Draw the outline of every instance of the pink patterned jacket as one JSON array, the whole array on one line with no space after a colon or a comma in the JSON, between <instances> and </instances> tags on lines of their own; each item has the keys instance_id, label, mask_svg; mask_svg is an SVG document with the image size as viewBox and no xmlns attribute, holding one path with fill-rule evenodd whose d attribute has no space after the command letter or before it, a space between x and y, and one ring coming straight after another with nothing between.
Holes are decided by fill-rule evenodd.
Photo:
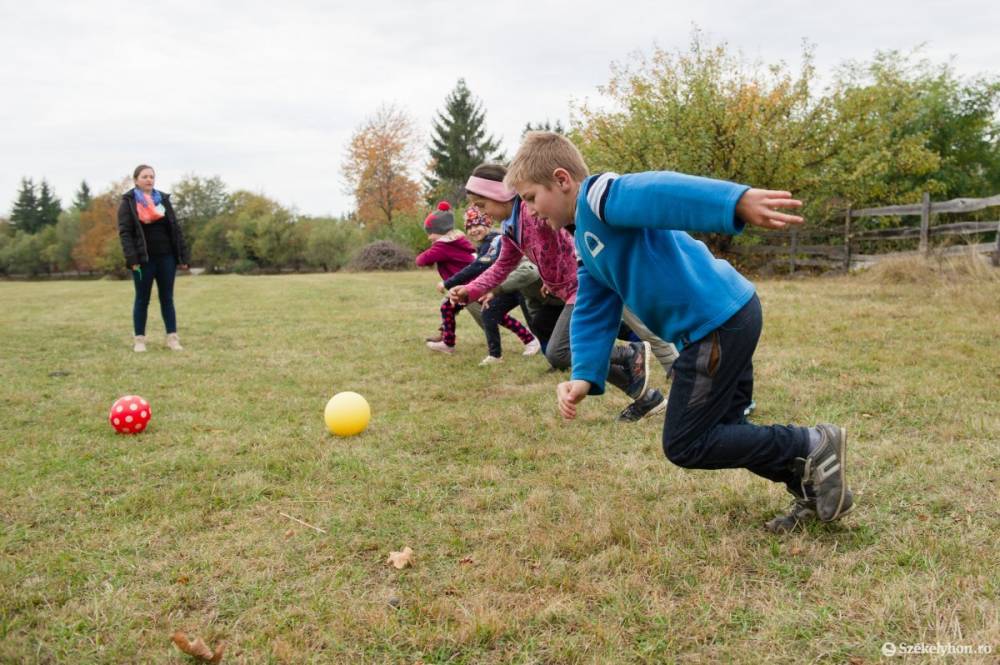
<instances>
[{"instance_id":1,"label":"pink patterned jacket","mask_svg":"<svg viewBox=\"0 0 1000 665\"><path fill-rule=\"evenodd\" d=\"M530 214L525 203L518 197L514 199L514 211L511 217L503 223L500 255L494 264L480 276L466 286L470 302L476 300L502 283L515 268L524 255L537 266L544 285L556 296L569 304L575 304L577 288L577 265L574 240L571 234L563 228L555 232L545 222Z\"/></svg>"}]
</instances>

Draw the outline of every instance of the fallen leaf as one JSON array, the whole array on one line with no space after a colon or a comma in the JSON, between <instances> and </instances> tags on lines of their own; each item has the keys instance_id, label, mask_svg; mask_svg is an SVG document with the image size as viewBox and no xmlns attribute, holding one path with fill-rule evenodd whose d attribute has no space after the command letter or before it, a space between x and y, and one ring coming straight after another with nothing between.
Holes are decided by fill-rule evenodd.
<instances>
[{"instance_id":1,"label":"fallen leaf","mask_svg":"<svg viewBox=\"0 0 1000 665\"><path fill-rule=\"evenodd\" d=\"M461 558L459 561L460 564L474 564L475 562L472 556L470 556L472 555Z\"/></svg>"},{"instance_id":2,"label":"fallen leaf","mask_svg":"<svg viewBox=\"0 0 1000 665\"><path fill-rule=\"evenodd\" d=\"M182 575L177 578L177 583L182 585L186 585L190 582L188 576Z\"/></svg>"},{"instance_id":3,"label":"fallen leaf","mask_svg":"<svg viewBox=\"0 0 1000 665\"><path fill-rule=\"evenodd\" d=\"M802 548L796 545L797 546L792 546L790 549L790 554L794 556L799 556L802 552Z\"/></svg>"},{"instance_id":4,"label":"fallen leaf","mask_svg":"<svg viewBox=\"0 0 1000 665\"><path fill-rule=\"evenodd\" d=\"M193 642L189 640L184 632L180 631L176 631L172 636L172 640L179 650L201 661L216 664L221 661L224 651L224 644L221 642L214 652L210 649L200 637L196 637Z\"/></svg>"},{"instance_id":5,"label":"fallen leaf","mask_svg":"<svg viewBox=\"0 0 1000 665\"><path fill-rule=\"evenodd\" d=\"M287 538L291 538L294 534L294 529L290 529L285 532L284 536L287 540Z\"/></svg>"},{"instance_id":6,"label":"fallen leaf","mask_svg":"<svg viewBox=\"0 0 1000 665\"><path fill-rule=\"evenodd\" d=\"M920 521L927 521L929 520L929 516L925 514L918 514L917 517Z\"/></svg>"},{"instance_id":7,"label":"fallen leaf","mask_svg":"<svg viewBox=\"0 0 1000 665\"><path fill-rule=\"evenodd\" d=\"M393 565L396 569L401 569L408 566L412 566L413 562L413 550L408 546L401 551L390 551L388 558L387 563Z\"/></svg>"},{"instance_id":8,"label":"fallen leaf","mask_svg":"<svg viewBox=\"0 0 1000 665\"><path fill-rule=\"evenodd\" d=\"M849 658L848 665L865 665L865 660L860 657L854 656Z\"/></svg>"}]
</instances>

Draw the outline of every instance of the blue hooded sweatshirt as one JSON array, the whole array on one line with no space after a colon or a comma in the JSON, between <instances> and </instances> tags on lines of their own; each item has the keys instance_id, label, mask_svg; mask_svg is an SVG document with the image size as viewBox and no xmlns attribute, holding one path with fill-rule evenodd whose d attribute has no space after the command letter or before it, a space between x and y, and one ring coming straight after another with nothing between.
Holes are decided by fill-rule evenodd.
<instances>
[{"instance_id":1,"label":"blue hooded sweatshirt","mask_svg":"<svg viewBox=\"0 0 1000 665\"><path fill-rule=\"evenodd\" d=\"M756 288L726 261L714 258L704 243L689 236L688 231L739 234L744 226L735 216L736 203L749 187L728 182L670 172L650 172L620 176L611 172L592 176L581 182L575 217L575 244L580 261L577 299L571 322L572 378L591 382L590 395L603 394L611 353L625 304L657 336L676 345L680 349L708 335L744 306L752 297Z\"/></svg>"}]
</instances>

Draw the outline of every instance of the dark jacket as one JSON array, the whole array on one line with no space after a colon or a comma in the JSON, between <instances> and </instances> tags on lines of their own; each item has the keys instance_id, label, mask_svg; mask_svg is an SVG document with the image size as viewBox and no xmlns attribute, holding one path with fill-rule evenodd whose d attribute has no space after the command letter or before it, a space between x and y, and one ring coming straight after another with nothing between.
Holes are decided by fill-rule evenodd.
<instances>
[{"instance_id":1,"label":"dark jacket","mask_svg":"<svg viewBox=\"0 0 1000 665\"><path fill-rule=\"evenodd\" d=\"M460 271L444 281L444 286L449 289L458 285L464 285L477 277L494 263L500 252L500 234L491 230L484 238L476 250L476 259Z\"/></svg>"},{"instance_id":2,"label":"dark jacket","mask_svg":"<svg viewBox=\"0 0 1000 665\"><path fill-rule=\"evenodd\" d=\"M127 268L149 261L145 235L137 211L133 188L122 195L118 213L118 229ZM189 264L189 255L180 224L178 222L168 194L161 192L173 255L179 265Z\"/></svg>"}]
</instances>

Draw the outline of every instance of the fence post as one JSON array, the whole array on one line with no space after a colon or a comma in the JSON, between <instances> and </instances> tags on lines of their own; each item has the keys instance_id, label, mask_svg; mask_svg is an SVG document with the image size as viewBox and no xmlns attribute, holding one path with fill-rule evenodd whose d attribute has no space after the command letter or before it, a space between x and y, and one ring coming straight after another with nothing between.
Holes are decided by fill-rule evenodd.
<instances>
[{"instance_id":1,"label":"fence post","mask_svg":"<svg viewBox=\"0 0 1000 665\"><path fill-rule=\"evenodd\" d=\"M1000 222L998 222L996 242L996 246L992 258L992 263L994 267L1000 267Z\"/></svg>"},{"instance_id":2,"label":"fence post","mask_svg":"<svg viewBox=\"0 0 1000 665\"><path fill-rule=\"evenodd\" d=\"M849 273L851 265L851 256L852 252L851 241L851 219L852 211L850 206L848 206L845 213L844 230L844 247L845 253L844 266L845 272Z\"/></svg>"},{"instance_id":3,"label":"fence post","mask_svg":"<svg viewBox=\"0 0 1000 665\"><path fill-rule=\"evenodd\" d=\"M920 229L919 250L922 256L926 257L929 252L929 242L930 208L930 196L928 192L923 192Z\"/></svg>"},{"instance_id":4,"label":"fence post","mask_svg":"<svg viewBox=\"0 0 1000 665\"><path fill-rule=\"evenodd\" d=\"M794 274L796 267L796 257L798 246L798 229L794 227L791 229L790 248L790 255L789 259L790 263L790 274Z\"/></svg>"}]
</instances>

